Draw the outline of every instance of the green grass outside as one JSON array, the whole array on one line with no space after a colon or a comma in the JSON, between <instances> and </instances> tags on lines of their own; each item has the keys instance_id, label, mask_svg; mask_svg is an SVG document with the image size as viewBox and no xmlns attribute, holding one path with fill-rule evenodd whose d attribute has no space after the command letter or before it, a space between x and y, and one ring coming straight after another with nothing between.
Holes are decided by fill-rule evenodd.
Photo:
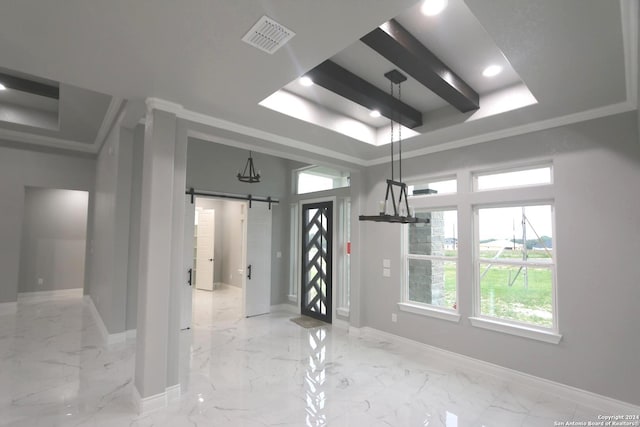
<instances>
[{"instance_id":1,"label":"green grass outside","mask_svg":"<svg viewBox=\"0 0 640 427\"><path fill-rule=\"evenodd\" d=\"M515 277L519 267L499 265L494 264L483 277L481 281L481 314L489 316L523 322L545 327L552 327L552 269L540 268L527 268L527 281L525 286L524 269ZM445 263L445 307L452 307L457 303L455 263ZM529 252L529 258L548 258L547 254L541 251ZM509 255L501 258L521 259L521 252L509 251ZM481 263L480 275L486 270L488 263ZM493 254L481 253L482 257L490 258ZM513 285L508 286L511 280Z\"/></svg>"}]
</instances>

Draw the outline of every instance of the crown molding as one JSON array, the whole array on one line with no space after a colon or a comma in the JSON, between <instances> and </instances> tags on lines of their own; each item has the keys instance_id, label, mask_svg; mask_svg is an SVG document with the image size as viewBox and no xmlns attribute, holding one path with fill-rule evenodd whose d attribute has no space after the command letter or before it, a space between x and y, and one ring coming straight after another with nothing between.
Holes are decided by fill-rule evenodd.
<instances>
[{"instance_id":1,"label":"crown molding","mask_svg":"<svg viewBox=\"0 0 640 427\"><path fill-rule=\"evenodd\" d=\"M632 102L627 101L620 103L572 114L540 121L530 123L519 126L508 128L460 139L410 151L403 152L403 159L407 159L482 143L530 133L595 119L608 116L635 110L637 107ZM373 166L390 162L388 157L381 157L366 162L365 166Z\"/></svg>"},{"instance_id":2,"label":"crown molding","mask_svg":"<svg viewBox=\"0 0 640 427\"><path fill-rule=\"evenodd\" d=\"M182 105L174 103L157 98L148 98L146 101L148 111L155 109L173 113L179 118L196 123L237 133L275 143L287 147L302 150L311 153L339 160L361 166L365 166L366 161L362 159L317 146L294 139L275 134L204 114L185 109ZM225 145L230 145L231 140L227 140ZM247 144L243 144L247 147L253 147L253 145ZM202 136L201 131L198 135ZM306 161L310 160L306 157Z\"/></svg>"},{"instance_id":3,"label":"crown molding","mask_svg":"<svg viewBox=\"0 0 640 427\"><path fill-rule=\"evenodd\" d=\"M60 138L51 137L37 134L0 128L0 139L3 139L14 142L18 142L44 146L57 149L61 149L72 150L80 152L95 154L95 147L91 144L72 141Z\"/></svg>"}]
</instances>

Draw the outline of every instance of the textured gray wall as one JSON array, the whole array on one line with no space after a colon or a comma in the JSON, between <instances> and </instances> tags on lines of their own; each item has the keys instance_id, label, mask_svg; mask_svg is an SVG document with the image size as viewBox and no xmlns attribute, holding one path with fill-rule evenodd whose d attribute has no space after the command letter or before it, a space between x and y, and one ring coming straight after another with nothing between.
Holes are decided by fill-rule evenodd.
<instances>
[{"instance_id":1,"label":"textured gray wall","mask_svg":"<svg viewBox=\"0 0 640 427\"><path fill-rule=\"evenodd\" d=\"M20 266L19 292L49 291L65 289L82 288L84 284L84 278L88 203L88 192L30 187L26 187L25 195Z\"/></svg>"},{"instance_id":2,"label":"textured gray wall","mask_svg":"<svg viewBox=\"0 0 640 427\"><path fill-rule=\"evenodd\" d=\"M640 251L639 226L640 198L636 197L640 182L640 144L638 139L637 112L623 114L489 142L474 146L405 160L403 171L406 178L426 175L441 176L457 172L463 174L492 165L529 161L534 159L553 160L555 205L558 319L563 341L555 345L472 327L467 318L472 315L472 298L471 217L461 211L459 225L460 248L458 279L461 320L459 324L403 312L397 312L400 290L401 259L400 225L361 223L365 263L375 268L362 268L363 291L359 300L364 325L530 374L640 405L640 389L638 311L640 304L639 270L637 258ZM368 169L368 195L365 211L373 211L382 192L387 169L386 165ZM393 277L383 279L380 267L384 258L391 259ZM473 204L472 194L461 198L465 213ZM391 322L391 313L398 313L398 323Z\"/></svg>"},{"instance_id":3,"label":"textured gray wall","mask_svg":"<svg viewBox=\"0 0 640 427\"><path fill-rule=\"evenodd\" d=\"M28 186L89 191L93 191L95 160L86 157L65 155L47 152L30 151L4 146L4 142L0 141L0 272L0 303L17 301L22 224L24 207L24 188Z\"/></svg>"}]
</instances>

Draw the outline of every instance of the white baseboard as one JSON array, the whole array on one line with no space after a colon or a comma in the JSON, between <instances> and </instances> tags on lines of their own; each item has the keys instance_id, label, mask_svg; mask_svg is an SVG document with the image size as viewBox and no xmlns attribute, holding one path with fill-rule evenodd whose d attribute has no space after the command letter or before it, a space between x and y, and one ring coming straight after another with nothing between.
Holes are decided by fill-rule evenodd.
<instances>
[{"instance_id":1,"label":"white baseboard","mask_svg":"<svg viewBox=\"0 0 640 427\"><path fill-rule=\"evenodd\" d=\"M103 343L108 346L118 343L126 342L127 337L127 332L122 332L113 334L109 334L109 333L94 303L90 295L85 295L84 298L96 323L101 335Z\"/></svg>"},{"instance_id":2,"label":"white baseboard","mask_svg":"<svg viewBox=\"0 0 640 427\"><path fill-rule=\"evenodd\" d=\"M144 398L141 397L140 394L135 385L133 387L133 397L134 403L140 415L145 415L149 413L166 407L171 403L180 399L181 395L181 386L178 384L166 388L164 392Z\"/></svg>"},{"instance_id":3,"label":"white baseboard","mask_svg":"<svg viewBox=\"0 0 640 427\"><path fill-rule=\"evenodd\" d=\"M542 378L449 351L403 337L368 327L358 328L349 327L349 334L356 336L368 336L386 340L393 342L411 345L432 356L455 362L458 365L473 370L492 375L503 380L513 381L533 387L553 395L582 404L609 414L640 414L640 407L629 403L567 385Z\"/></svg>"},{"instance_id":4,"label":"white baseboard","mask_svg":"<svg viewBox=\"0 0 640 427\"><path fill-rule=\"evenodd\" d=\"M73 289L68 289L45 291L24 292L18 293L18 299L24 302L36 302L41 300L44 301L56 298L75 297L83 297L83 288L71 288Z\"/></svg>"},{"instance_id":5,"label":"white baseboard","mask_svg":"<svg viewBox=\"0 0 640 427\"><path fill-rule=\"evenodd\" d=\"M344 317L349 317L350 311L348 308L337 308L336 310L336 314L341 316Z\"/></svg>"},{"instance_id":6,"label":"white baseboard","mask_svg":"<svg viewBox=\"0 0 640 427\"><path fill-rule=\"evenodd\" d=\"M281 304L273 305L270 308L271 312L286 312L294 314L298 314L299 312L296 306L289 304L283 303L285 304Z\"/></svg>"},{"instance_id":7,"label":"white baseboard","mask_svg":"<svg viewBox=\"0 0 640 427\"><path fill-rule=\"evenodd\" d=\"M17 302L6 302L4 303L0 303L0 315L5 315L16 314L17 312Z\"/></svg>"},{"instance_id":8,"label":"white baseboard","mask_svg":"<svg viewBox=\"0 0 640 427\"><path fill-rule=\"evenodd\" d=\"M181 396L181 384L177 384L166 388L166 391L165 391L167 399L167 404L174 402L179 400Z\"/></svg>"}]
</instances>

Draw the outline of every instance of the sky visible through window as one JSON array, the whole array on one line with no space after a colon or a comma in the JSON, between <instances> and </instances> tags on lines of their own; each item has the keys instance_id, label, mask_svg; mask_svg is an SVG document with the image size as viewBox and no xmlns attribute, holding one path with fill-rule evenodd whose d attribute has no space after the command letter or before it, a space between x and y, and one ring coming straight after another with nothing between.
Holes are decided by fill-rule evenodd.
<instances>
[{"instance_id":1,"label":"sky visible through window","mask_svg":"<svg viewBox=\"0 0 640 427\"><path fill-rule=\"evenodd\" d=\"M331 189L333 188L333 179L328 177L305 173L300 173L298 176L298 193L301 194Z\"/></svg>"},{"instance_id":2,"label":"sky visible through window","mask_svg":"<svg viewBox=\"0 0 640 427\"><path fill-rule=\"evenodd\" d=\"M477 189L482 190L533 185L547 184L551 183L551 168L547 165L546 167L524 170L499 173L495 173L477 176Z\"/></svg>"},{"instance_id":3,"label":"sky visible through window","mask_svg":"<svg viewBox=\"0 0 640 427\"><path fill-rule=\"evenodd\" d=\"M479 210L479 240L505 240L522 239L523 235L522 224L523 216L523 207L508 207L504 208L483 208ZM528 219L526 239L530 240L545 236L552 237L552 218L550 205L541 205L539 206L525 206L524 211L525 218Z\"/></svg>"}]
</instances>

